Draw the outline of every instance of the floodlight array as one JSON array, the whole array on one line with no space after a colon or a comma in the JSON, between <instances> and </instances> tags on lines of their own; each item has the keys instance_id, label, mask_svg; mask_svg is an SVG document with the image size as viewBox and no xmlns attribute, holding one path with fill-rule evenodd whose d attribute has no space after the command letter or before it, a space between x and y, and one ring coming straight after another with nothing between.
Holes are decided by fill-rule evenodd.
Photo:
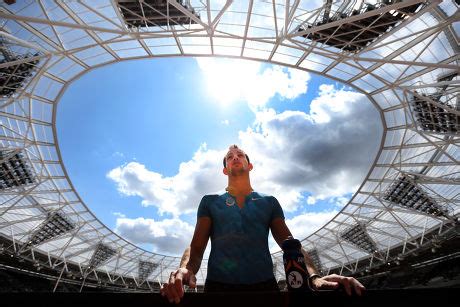
<instances>
[{"instance_id":1,"label":"floodlight array","mask_svg":"<svg viewBox=\"0 0 460 307\"><path fill-rule=\"evenodd\" d=\"M407 176L403 175L393 182L387 190L384 196L384 200L401 206L407 208L435 216L443 216L448 217L448 211L440 206L420 188L415 184L414 180Z\"/></svg>"},{"instance_id":2,"label":"floodlight array","mask_svg":"<svg viewBox=\"0 0 460 307\"><path fill-rule=\"evenodd\" d=\"M444 82L445 86L439 86L436 90L434 94L415 93L410 101L418 125L422 130L442 134L458 134L460 131L460 114L459 116L460 107L457 95L455 89L453 93L450 92L448 82L457 77L458 72L450 72L445 75L438 77L438 82Z\"/></svg>"},{"instance_id":3,"label":"floodlight array","mask_svg":"<svg viewBox=\"0 0 460 307\"><path fill-rule=\"evenodd\" d=\"M57 237L74 229L75 229L75 224L66 217L63 213L58 212L48 213L48 217L38 230L38 231L33 234L28 243L30 245L34 246L39 244L43 242Z\"/></svg>"},{"instance_id":4,"label":"floodlight array","mask_svg":"<svg viewBox=\"0 0 460 307\"><path fill-rule=\"evenodd\" d=\"M34 183L34 180L31 169L24 159L22 152L18 151L0 151L0 190L4 190L10 188L18 187Z\"/></svg>"},{"instance_id":5,"label":"floodlight array","mask_svg":"<svg viewBox=\"0 0 460 307\"><path fill-rule=\"evenodd\" d=\"M90 260L89 264L89 268L92 269L96 268L112 257L116 254L116 251L108 246L102 243L99 243L96 247L96 248Z\"/></svg>"},{"instance_id":6,"label":"floodlight array","mask_svg":"<svg viewBox=\"0 0 460 307\"><path fill-rule=\"evenodd\" d=\"M374 242L368 234L364 225L359 223L349 228L340 234L341 238L363 250L367 251L368 253L372 254L378 251L376 243Z\"/></svg>"},{"instance_id":7,"label":"floodlight array","mask_svg":"<svg viewBox=\"0 0 460 307\"><path fill-rule=\"evenodd\" d=\"M146 261L139 261L139 267L138 276L141 281L142 281L146 280L151 273L160 265L157 263Z\"/></svg>"},{"instance_id":8,"label":"floodlight array","mask_svg":"<svg viewBox=\"0 0 460 307\"><path fill-rule=\"evenodd\" d=\"M19 89L23 87L27 81L32 75L40 59L35 59L27 60L30 58L38 56L40 53L30 54L18 54L12 51L7 40L0 37L0 98L9 98ZM6 64L11 63L11 66Z\"/></svg>"}]
</instances>

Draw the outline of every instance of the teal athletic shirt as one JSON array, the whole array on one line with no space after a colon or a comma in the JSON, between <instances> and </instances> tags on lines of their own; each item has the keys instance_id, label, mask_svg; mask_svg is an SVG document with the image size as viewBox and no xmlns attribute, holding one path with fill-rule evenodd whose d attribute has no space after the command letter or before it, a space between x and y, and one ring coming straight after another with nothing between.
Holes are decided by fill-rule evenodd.
<instances>
[{"instance_id":1,"label":"teal athletic shirt","mask_svg":"<svg viewBox=\"0 0 460 307\"><path fill-rule=\"evenodd\" d=\"M274 278L272 261L268 245L269 226L272 220L279 217L284 218L284 214L278 201L275 197L253 192L246 197L244 207L240 209L236 203L236 199L228 193L220 195L207 195L202 198L198 210L197 217L211 217L212 223L210 236L211 240L211 251L208 263L207 280L232 284L253 284Z\"/></svg>"}]
</instances>

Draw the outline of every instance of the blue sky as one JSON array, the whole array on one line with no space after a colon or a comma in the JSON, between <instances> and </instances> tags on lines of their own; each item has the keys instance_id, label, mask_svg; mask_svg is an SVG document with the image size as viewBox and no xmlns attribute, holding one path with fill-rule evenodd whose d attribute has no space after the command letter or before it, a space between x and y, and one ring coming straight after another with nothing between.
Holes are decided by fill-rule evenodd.
<instances>
[{"instance_id":1,"label":"blue sky","mask_svg":"<svg viewBox=\"0 0 460 307\"><path fill-rule=\"evenodd\" d=\"M298 237L306 236L334 216L361 183L375 155L382 134L377 113L364 96L337 82L319 76L261 63L220 59L169 58L128 61L99 68L84 75L72 84L59 102L57 120L59 146L69 176L83 200L102 222L132 242L148 250L175 255L185 248L194 226L196 209L200 196L225 188L225 179L221 173L220 158L230 143L240 144L255 161L253 188L276 195L282 203L288 223ZM371 128L365 121L375 122Z\"/></svg>"}]
</instances>

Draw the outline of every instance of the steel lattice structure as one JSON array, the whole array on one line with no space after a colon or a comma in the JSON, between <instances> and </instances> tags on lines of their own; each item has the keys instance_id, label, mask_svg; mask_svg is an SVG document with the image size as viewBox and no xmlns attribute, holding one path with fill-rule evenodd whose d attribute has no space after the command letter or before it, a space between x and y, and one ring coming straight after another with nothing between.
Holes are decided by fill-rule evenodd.
<instances>
[{"instance_id":1,"label":"steel lattice structure","mask_svg":"<svg viewBox=\"0 0 460 307\"><path fill-rule=\"evenodd\" d=\"M137 247L115 234L92 214L73 186L62 161L56 131L56 109L63 94L75 79L98 67L129 59L181 56L220 56L268 62L315 73L345 83L368 97L380 114L383 134L377 156L361 186L341 212L323 227L302 241L304 248L312 251L323 272L354 274L397 258L408 256L429 245L447 240L458 224L460 184L460 131L458 1L386 1L370 4L354 1L266 0L231 1L195 0L187 1L165 0L92 0L34 1L26 0L11 4L2 3L0 10L0 232L3 244L1 251L59 272L61 277L75 275L131 286L126 280L134 281L134 288L151 287L167 280L169 272L178 266L180 258L150 253ZM281 254L276 252L273 256L278 279L284 276ZM204 260L197 282L202 284L207 273Z\"/></svg>"}]
</instances>

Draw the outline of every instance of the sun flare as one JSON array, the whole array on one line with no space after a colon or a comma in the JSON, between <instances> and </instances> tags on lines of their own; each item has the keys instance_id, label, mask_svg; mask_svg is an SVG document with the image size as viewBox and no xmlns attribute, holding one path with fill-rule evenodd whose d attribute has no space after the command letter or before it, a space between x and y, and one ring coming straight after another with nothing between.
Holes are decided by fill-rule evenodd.
<instances>
[{"instance_id":1,"label":"sun flare","mask_svg":"<svg viewBox=\"0 0 460 307\"><path fill-rule=\"evenodd\" d=\"M258 84L258 75L260 68L260 63L242 60L222 59L207 59L199 58L198 62L205 76L207 91L212 98L214 100L222 106L227 106L241 99L245 99Z\"/></svg>"}]
</instances>

